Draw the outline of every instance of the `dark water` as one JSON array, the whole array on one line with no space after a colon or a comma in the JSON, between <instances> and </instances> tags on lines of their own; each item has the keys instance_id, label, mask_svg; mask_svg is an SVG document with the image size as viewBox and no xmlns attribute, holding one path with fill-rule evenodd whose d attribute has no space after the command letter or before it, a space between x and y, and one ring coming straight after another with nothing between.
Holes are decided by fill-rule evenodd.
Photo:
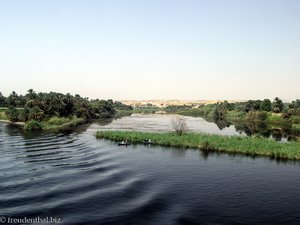
<instances>
[{"instance_id":1,"label":"dark water","mask_svg":"<svg viewBox=\"0 0 300 225\"><path fill-rule=\"evenodd\" d=\"M93 134L93 126L87 131L69 134L50 134L24 135L17 128L0 123L0 215L14 217L55 217L63 219L61 224L86 224L90 225L107 224L151 224L155 225L166 224L279 224L300 224L300 164L292 161L283 162L273 161L266 158L251 158L238 155L216 154L207 155L197 150L186 150L138 145L125 148L108 141L96 140Z\"/></svg>"}]
</instances>

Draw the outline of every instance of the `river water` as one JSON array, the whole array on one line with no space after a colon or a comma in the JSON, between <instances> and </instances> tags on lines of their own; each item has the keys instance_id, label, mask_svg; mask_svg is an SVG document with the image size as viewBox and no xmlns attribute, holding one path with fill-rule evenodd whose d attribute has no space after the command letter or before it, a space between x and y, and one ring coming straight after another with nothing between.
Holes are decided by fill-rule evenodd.
<instances>
[{"instance_id":1,"label":"river water","mask_svg":"<svg viewBox=\"0 0 300 225\"><path fill-rule=\"evenodd\" d=\"M0 122L0 218L43 218L50 217L62 219L61 224L86 224L91 225L108 224L135 224L139 225L186 224L300 224L300 163L291 161L276 161L265 158L253 158L239 155L217 154L205 154L198 150L133 145L126 148L110 141L98 140L94 137L94 132L101 127L95 124L82 131L78 131L68 134L53 134L49 133L29 134L24 133L16 127Z\"/></svg>"},{"instance_id":2,"label":"river water","mask_svg":"<svg viewBox=\"0 0 300 225\"><path fill-rule=\"evenodd\" d=\"M245 124L238 123L232 124L226 121L207 122L204 118L199 117L179 116L185 120L187 125L188 131L193 132L199 132L222 135L236 135L243 136L260 135L278 141L285 142L289 141L298 136L292 133L291 129L287 127L269 126L266 124L249 123ZM123 117L120 119L114 120L107 123L102 123L100 127L95 124L91 127L95 129L108 130L133 130L151 132L168 132L173 131L172 124L172 120L179 115L165 114L133 114L130 116Z\"/></svg>"}]
</instances>

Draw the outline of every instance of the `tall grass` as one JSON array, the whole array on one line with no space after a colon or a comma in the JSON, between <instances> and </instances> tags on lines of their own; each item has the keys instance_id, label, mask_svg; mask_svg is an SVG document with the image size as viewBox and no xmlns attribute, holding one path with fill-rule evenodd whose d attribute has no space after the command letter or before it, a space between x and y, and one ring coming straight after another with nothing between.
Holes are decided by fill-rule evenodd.
<instances>
[{"instance_id":1,"label":"tall grass","mask_svg":"<svg viewBox=\"0 0 300 225\"><path fill-rule=\"evenodd\" d=\"M8 118L5 112L3 111L1 112L0 110L0 120L8 120Z\"/></svg>"},{"instance_id":2,"label":"tall grass","mask_svg":"<svg viewBox=\"0 0 300 225\"><path fill-rule=\"evenodd\" d=\"M300 160L300 142L281 143L270 139L259 137L226 136L194 133L188 133L178 136L173 133L150 133L126 131L99 131L95 134L97 138L102 138L117 141L127 140L133 143L141 143L145 140L151 139L154 144L166 146L180 147L197 148L208 151L214 151L236 153L241 153L254 156L258 155L263 156L267 156L272 158L291 159L295 159Z\"/></svg>"},{"instance_id":3,"label":"tall grass","mask_svg":"<svg viewBox=\"0 0 300 225\"><path fill-rule=\"evenodd\" d=\"M4 112L8 110L8 108L6 107L0 107L0 112Z\"/></svg>"},{"instance_id":4,"label":"tall grass","mask_svg":"<svg viewBox=\"0 0 300 225\"><path fill-rule=\"evenodd\" d=\"M292 127L293 130L295 131L300 132L300 124L293 124Z\"/></svg>"},{"instance_id":5,"label":"tall grass","mask_svg":"<svg viewBox=\"0 0 300 225\"><path fill-rule=\"evenodd\" d=\"M86 121L85 119L81 118L74 117L70 118L62 117L52 117L47 121L41 122L42 129L45 130L61 130L74 128L85 123Z\"/></svg>"}]
</instances>

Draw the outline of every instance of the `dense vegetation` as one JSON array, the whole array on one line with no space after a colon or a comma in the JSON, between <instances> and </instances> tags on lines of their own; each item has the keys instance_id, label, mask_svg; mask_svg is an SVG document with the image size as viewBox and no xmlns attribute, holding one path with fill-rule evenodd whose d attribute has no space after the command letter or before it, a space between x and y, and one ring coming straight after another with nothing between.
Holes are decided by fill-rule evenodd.
<instances>
[{"instance_id":1,"label":"dense vegetation","mask_svg":"<svg viewBox=\"0 0 300 225\"><path fill-rule=\"evenodd\" d=\"M0 109L0 119L6 119L15 122L26 122L25 129L46 129L61 126L65 127L66 124L75 126L77 124L97 119L114 117L118 109L122 109L131 110L130 106L127 106L119 102L114 102L111 100L89 100L88 98L84 98L79 95L64 94L52 92L48 93L36 93L31 89L23 96L13 92L7 97L4 97L0 92L0 107L2 107L2 113Z\"/></svg>"},{"instance_id":2,"label":"dense vegetation","mask_svg":"<svg viewBox=\"0 0 300 225\"><path fill-rule=\"evenodd\" d=\"M226 101L214 104L200 105L201 106L191 105L172 105L162 108L149 104L135 106L131 112L136 113L155 113L162 112L174 114L178 114L187 116L202 117L211 122L215 122L220 129L227 127L233 124L237 127L240 126L253 128L254 127L260 127L265 126L272 127L272 129L281 129L290 130L293 135L299 136L300 132L300 100L298 99L289 103L285 103L277 97L272 101L268 99L260 100L251 100L243 102L230 103ZM252 133L251 128L248 133ZM266 132L263 136L267 136Z\"/></svg>"},{"instance_id":3,"label":"dense vegetation","mask_svg":"<svg viewBox=\"0 0 300 225\"><path fill-rule=\"evenodd\" d=\"M143 143L143 141L151 139L151 142L158 145L179 147L198 148L207 151L214 151L234 153L240 153L253 156L267 156L273 158L300 160L300 146L298 142L280 143L270 139L259 137L226 136L197 133L186 133L180 136L175 133L150 133L126 131L99 131L95 134L97 138L103 138L118 141L126 140L133 143Z\"/></svg>"},{"instance_id":4,"label":"dense vegetation","mask_svg":"<svg viewBox=\"0 0 300 225\"><path fill-rule=\"evenodd\" d=\"M289 124L296 129L299 127L300 121L300 99L293 101L289 104L284 104L279 98L275 98L273 102L268 99L262 100L251 100L243 102L232 103L228 103L227 101L220 103L206 105L202 105L196 108L193 108L189 106L184 107L182 106L170 106L166 108L166 112L171 112L189 116L199 116L220 123L224 120L232 122L236 121L241 122L262 122L266 123Z\"/></svg>"}]
</instances>

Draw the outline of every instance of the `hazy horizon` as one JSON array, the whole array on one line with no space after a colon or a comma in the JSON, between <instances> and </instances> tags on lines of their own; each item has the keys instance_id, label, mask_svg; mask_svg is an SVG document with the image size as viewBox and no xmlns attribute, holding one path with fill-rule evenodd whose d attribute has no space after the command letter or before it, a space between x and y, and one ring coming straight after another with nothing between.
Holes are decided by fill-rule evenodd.
<instances>
[{"instance_id":1,"label":"hazy horizon","mask_svg":"<svg viewBox=\"0 0 300 225\"><path fill-rule=\"evenodd\" d=\"M158 100L162 99L195 100L236 100L259 99L280 97L285 101L290 101L300 97L299 85L300 81L300 1L292 0L282 1L278 0L228 1L215 0L209 1L75 1L68 0L56 1L4 1L0 2L0 80L0 92L7 96L13 91L23 95L31 88L38 92L47 92L51 91L75 94L91 98L122 100Z\"/></svg>"}]
</instances>

